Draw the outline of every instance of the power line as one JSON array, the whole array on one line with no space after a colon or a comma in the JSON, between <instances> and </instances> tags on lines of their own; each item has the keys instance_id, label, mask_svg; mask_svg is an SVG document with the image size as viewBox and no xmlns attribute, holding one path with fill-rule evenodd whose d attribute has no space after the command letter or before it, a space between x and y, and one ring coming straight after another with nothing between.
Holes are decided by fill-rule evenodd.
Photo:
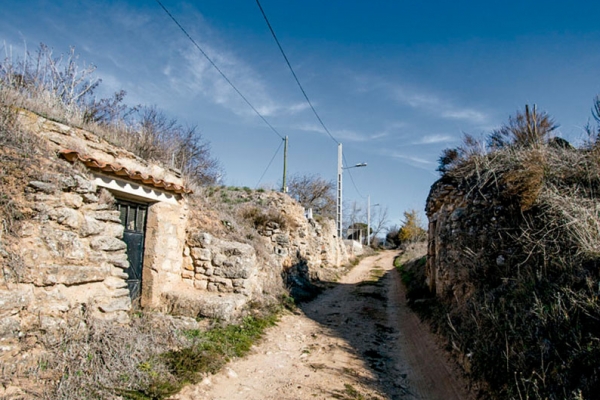
<instances>
[{"instance_id":1,"label":"power line","mask_svg":"<svg viewBox=\"0 0 600 400\"><path fill-rule=\"evenodd\" d=\"M356 185L351 172L350 169L346 168L349 175L354 188L359 196L360 197L364 200L366 197L362 195L360 191L358 189L357 185ZM345 154L343 154L343 161L346 165L347 166L348 164L346 160Z\"/></svg>"},{"instance_id":2,"label":"power line","mask_svg":"<svg viewBox=\"0 0 600 400\"><path fill-rule=\"evenodd\" d=\"M267 172L278 153L284 143L284 141L282 141L271 159L256 185L255 188L258 188L258 186Z\"/></svg>"},{"instance_id":3,"label":"power line","mask_svg":"<svg viewBox=\"0 0 600 400\"><path fill-rule=\"evenodd\" d=\"M318 114L316 110L312 104L306 92L300 82L282 46L279 41L271 24L259 0L255 0L267 25L283 57L295 80L311 109L319 122L326 132L335 143L339 145L340 143L330 132ZM349 170L348 170L352 183L356 191L361 198L366 199L359 191ZM348 167L348 164L344 154L344 162Z\"/></svg>"},{"instance_id":4,"label":"power line","mask_svg":"<svg viewBox=\"0 0 600 400\"><path fill-rule=\"evenodd\" d=\"M209 62L219 73L225 80L248 105L265 123L276 134L284 141L284 138L265 118L250 102L238 89L213 61L207 54L197 43L177 20L168 10L162 3L160 0L155 0L172 20L202 54Z\"/></svg>"},{"instance_id":5,"label":"power line","mask_svg":"<svg viewBox=\"0 0 600 400\"><path fill-rule=\"evenodd\" d=\"M339 145L339 142L330 132L322 120L313 106L290 63L270 23L261 5L259 0L255 0L258 6L272 35L279 48L279 49L295 80L306 100L317 119L326 132L335 143Z\"/></svg>"}]
</instances>

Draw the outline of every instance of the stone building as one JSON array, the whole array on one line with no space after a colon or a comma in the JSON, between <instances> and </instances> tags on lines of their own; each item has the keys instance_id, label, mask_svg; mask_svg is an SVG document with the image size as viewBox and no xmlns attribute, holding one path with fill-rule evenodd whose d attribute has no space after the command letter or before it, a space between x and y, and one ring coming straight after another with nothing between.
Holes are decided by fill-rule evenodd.
<instances>
[{"instance_id":1,"label":"stone building","mask_svg":"<svg viewBox=\"0 0 600 400\"><path fill-rule=\"evenodd\" d=\"M31 329L51 330L62 324L68 315L80 313L84 307L97 318L126 323L132 308L139 307L195 317L200 315L228 319L238 314L248 302L283 292L290 274L312 279L329 279L347 260L346 252L331 223L320 224L306 218L302 207L287 196L277 193L260 193L261 199L293 222L287 229L273 225L257 234L266 251L262 254L251 245L211 234L191 214L188 189L177 171L148 162L99 138L90 132L49 120L31 112L20 109L18 116L19 126L39 139L46 152L34 150L28 155L5 148L3 193L21 214L18 233L0 236L0 260L6 275L0 291L0 338L3 357L16 351L19 336Z\"/></svg>"}]
</instances>

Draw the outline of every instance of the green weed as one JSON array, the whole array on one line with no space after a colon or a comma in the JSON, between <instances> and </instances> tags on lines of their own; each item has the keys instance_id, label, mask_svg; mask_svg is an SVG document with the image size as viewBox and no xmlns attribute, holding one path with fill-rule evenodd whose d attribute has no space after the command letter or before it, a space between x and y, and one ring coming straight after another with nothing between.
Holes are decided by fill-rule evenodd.
<instances>
[{"instance_id":1,"label":"green weed","mask_svg":"<svg viewBox=\"0 0 600 400\"><path fill-rule=\"evenodd\" d=\"M202 374L217 372L226 363L234 357L241 357L247 354L254 343L261 338L265 330L277 322L277 317L274 313L265 317L245 317L241 324L218 327L205 332L197 330L191 330L183 332L187 337L194 340L193 346L177 350L170 351L160 356L161 361L165 363L172 375L176 378L175 382L171 381L163 381L157 377L145 394L155 396L151 398L162 398L174 393L184 384L197 382Z\"/></svg>"}]
</instances>

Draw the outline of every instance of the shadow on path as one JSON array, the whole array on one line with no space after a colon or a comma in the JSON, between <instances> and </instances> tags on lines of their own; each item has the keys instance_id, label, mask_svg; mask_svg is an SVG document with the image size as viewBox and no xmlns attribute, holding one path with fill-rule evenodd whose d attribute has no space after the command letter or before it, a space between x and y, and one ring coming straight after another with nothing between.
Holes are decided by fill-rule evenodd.
<instances>
[{"instance_id":1,"label":"shadow on path","mask_svg":"<svg viewBox=\"0 0 600 400\"><path fill-rule=\"evenodd\" d=\"M315 299L299 306L306 316L323 326L323 334L343 339L347 344L349 352L359 358L370 372L371 377L360 382L389 399L462 400L472 398L466 389L466 383L438 346L429 330L407 306L399 272L392 265L394 256L390 253L384 253L374 257L360 274L360 281L353 283L329 283L329 288ZM352 393L348 388L347 393L331 393L332 397L340 399L366 399L359 393Z\"/></svg>"},{"instance_id":2,"label":"shadow on path","mask_svg":"<svg viewBox=\"0 0 600 400\"><path fill-rule=\"evenodd\" d=\"M348 344L349 352L362 360L366 368L370 370L373 379L362 381L364 385L370 387L390 399L398 399L415 398L411 394L406 382L406 373L402 369L403 360L398 360L399 354L396 344L399 334L389 320L389 307L398 307L390 299L394 294L390 293L392 274L398 274L395 270L385 270L380 266L375 265L368 273L365 279L355 284L327 283L330 288L312 301L299 304L306 316L319 323L324 328L323 333L341 338ZM347 394L331 393L333 397L346 399L363 398L357 393L353 394L351 389L347 387ZM352 371L342 371L348 373Z\"/></svg>"}]
</instances>

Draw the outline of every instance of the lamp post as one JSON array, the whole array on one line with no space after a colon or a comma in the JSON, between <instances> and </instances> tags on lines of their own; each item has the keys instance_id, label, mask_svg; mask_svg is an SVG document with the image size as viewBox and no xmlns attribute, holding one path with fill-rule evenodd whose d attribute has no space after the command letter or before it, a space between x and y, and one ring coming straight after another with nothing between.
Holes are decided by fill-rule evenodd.
<instances>
[{"instance_id":1,"label":"lamp post","mask_svg":"<svg viewBox=\"0 0 600 400\"><path fill-rule=\"evenodd\" d=\"M370 246L370 233L371 235L370 228L370 212L371 208L370 201L370 195L368 195L367 200L367 236L366 234L367 240L367 245ZM374 204L373 207L379 206L379 204Z\"/></svg>"},{"instance_id":2,"label":"lamp post","mask_svg":"<svg viewBox=\"0 0 600 400\"><path fill-rule=\"evenodd\" d=\"M368 165L365 163L358 163L353 166L349 167L343 167L343 159L342 144L338 142L338 155L337 178L337 193L336 216L336 225L338 238L342 238L342 221L343 217L342 204L342 178L343 170L346 169L360 167L365 167Z\"/></svg>"}]
</instances>

